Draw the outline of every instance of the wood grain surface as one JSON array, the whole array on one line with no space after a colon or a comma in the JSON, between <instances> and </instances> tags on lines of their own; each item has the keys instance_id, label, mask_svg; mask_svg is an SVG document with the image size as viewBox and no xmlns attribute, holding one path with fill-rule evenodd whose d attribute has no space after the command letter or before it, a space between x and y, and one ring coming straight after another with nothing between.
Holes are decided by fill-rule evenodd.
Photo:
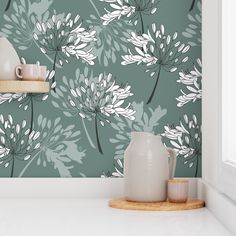
<instances>
[{"instance_id":1,"label":"wood grain surface","mask_svg":"<svg viewBox=\"0 0 236 236\"><path fill-rule=\"evenodd\" d=\"M29 81L11 80L2 81L4 80L0 81L0 93L45 93L49 92L49 82L39 81Z\"/></svg>"},{"instance_id":2,"label":"wood grain surface","mask_svg":"<svg viewBox=\"0 0 236 236\"><path fill-rule=\"evenodd\" d=\"M172 203L167 201L163 202L153 202L149 203L141 202L136 202L128 201L123 198L118 198L120 199L113 199L109 201L109 206L113 208L131 210L153 211L176 211L189 210L201 208L205 206L205 205L204 201L196 199L190 199L185 203Z\"/></svg>"}]
</instances>

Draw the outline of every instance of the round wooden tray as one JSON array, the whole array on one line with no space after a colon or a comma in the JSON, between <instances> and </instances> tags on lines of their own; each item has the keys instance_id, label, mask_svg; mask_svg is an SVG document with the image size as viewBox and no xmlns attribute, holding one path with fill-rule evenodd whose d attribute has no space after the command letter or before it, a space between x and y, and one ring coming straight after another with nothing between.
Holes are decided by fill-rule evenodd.
<instances>
[{"instance_id":1,"label":"round wooden tray","mask_svg":"<svg viewBox=\"0 0 236 236\"><path fill-rule=\"evenodd\" d=\"M134 210L153 211L176 211L189 210L201 208L205 206L205 205L204 201L196 199L190 199L185 203L172 203L167 201L163 202L153 202L149 203L141 202L136 202L128 201L123 198L118 198L120 199L113 199L109 201L109 206L113 208L130 210Z\"/></svg>"}]
</instances>

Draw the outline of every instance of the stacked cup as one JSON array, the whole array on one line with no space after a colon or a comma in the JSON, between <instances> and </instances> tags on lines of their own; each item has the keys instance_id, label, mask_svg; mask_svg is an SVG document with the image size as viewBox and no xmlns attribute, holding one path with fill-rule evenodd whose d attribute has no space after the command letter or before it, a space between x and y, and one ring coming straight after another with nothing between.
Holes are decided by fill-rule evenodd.
<instances>
[{"instance_id":1,"label":"stacked cup","mask_svg":"<svg viewBox=\"0 0 236 236\"><path fill-rule=\"evenodd\" d=\"M179 203L183 203L187 202L188 198L188 180L186 179L172 179L168 180L168 198L169 202Z\"/></svg>"}]
</instances>

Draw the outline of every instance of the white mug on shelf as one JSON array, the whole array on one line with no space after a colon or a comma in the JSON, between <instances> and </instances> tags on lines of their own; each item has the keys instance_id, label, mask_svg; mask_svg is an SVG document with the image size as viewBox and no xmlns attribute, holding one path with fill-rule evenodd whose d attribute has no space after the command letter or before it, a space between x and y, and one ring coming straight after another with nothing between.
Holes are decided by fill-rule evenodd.
<instances>
[{"instance_id":1,"label":"white mug on shelf","mask_svg":"<svg viewBox=\"0 0 236 236\"><path fill-rule=\"evenodd\" d=\"M39 79L40 71L40 66L39 66L35 64L23 64L16 67L16 73L17 77L23 80L34 81Z\"/></svg>"},{"instance_id":2,"label":"white mug on shelf","mask_svg":"<svg viewBox=\"0 0 236 236\"><path fill-rule=\"evenodd\" d=\"M43 81L45 81L47 77L47 66L39 66L39 75L38 80Z\"/></svg>"}]
</instances>

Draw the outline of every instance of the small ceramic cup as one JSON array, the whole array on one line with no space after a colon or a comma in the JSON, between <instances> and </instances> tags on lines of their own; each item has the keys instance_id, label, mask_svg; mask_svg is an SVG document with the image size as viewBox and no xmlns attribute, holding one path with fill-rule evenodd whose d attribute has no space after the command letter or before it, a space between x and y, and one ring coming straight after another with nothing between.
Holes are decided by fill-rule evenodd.
<instances>
[{"instance_id":1,"label":"small ceramic cup","mask_svg":"<svg viewBox=\"0 0 236 236\"><path fill-rule=\"evenodd\" d=\"M188 180L184 179L172 179L168 180L168 199L170 202L179 203L184 203L187 201L188 197Z\"/></svg>"},{"instance_id":2,"label":"small ceramic cup","mask_svg":"<svg viewBox=\"0 0 236 236\"><path fill-rule=\"evenodd\" d=\"M39 66L39 75L38 80L43 81L45 81L47 77L47 66Z\"/></svg>"},{"instance_id":3,"label":"small ceramic cup","mask_svg":"<svg viewBox=\"0 0 236 236\"><path fill-rule=\"evenodd\" d=\"M38 65L34 64L23 64L16 67L16 73L17 77L23 80L27 80L30 81L34 80L38 80L40 72L39 68L41 68Z\"/></svg>"}]
</instances>

